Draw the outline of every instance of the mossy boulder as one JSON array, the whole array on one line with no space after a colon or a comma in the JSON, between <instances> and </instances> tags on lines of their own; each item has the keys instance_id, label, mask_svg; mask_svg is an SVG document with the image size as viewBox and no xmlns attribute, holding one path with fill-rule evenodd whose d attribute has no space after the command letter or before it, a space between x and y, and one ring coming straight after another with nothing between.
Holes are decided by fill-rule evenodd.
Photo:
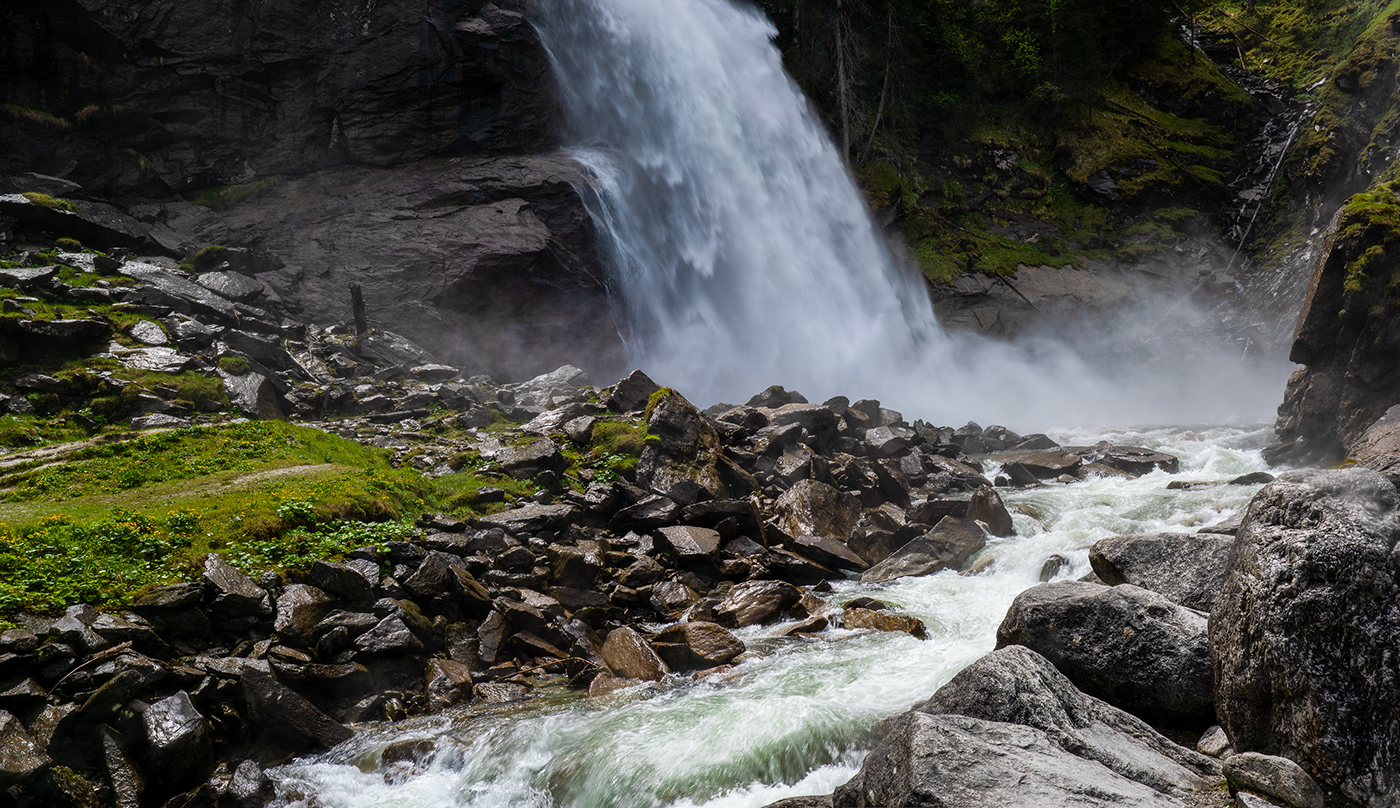
<instances>
[{"instance_id":1,"label":"mossy boulder","mask_svg":"<svg viewBox=\"0 0 1400 808\"><path fill-rule=\"evenodd\" d=\"M664 388L655 394L649 406L646 443L637 466L637 481L640 486L684 503L705 499L723 499L728 497L728 490L721 476L723 449L719 434L698 409L678 393Z\"/></svg>"},{"instance_id":2,"label":"mossy boulder","mask_svg":"<svg viewBox=\"0 0 1400 808\"><path fill-rule=\"evenodd\" d=\"M1337 460L1389 407L1400 402L1400 369L1393 359L1400 351L1400 182L1389 182L1352 197L1336 215L1313 274L1289 359L1306 366L1291 379L1275 430L1283 440L1295 444L1295 460Z\"/></svg>"}]
</instances>

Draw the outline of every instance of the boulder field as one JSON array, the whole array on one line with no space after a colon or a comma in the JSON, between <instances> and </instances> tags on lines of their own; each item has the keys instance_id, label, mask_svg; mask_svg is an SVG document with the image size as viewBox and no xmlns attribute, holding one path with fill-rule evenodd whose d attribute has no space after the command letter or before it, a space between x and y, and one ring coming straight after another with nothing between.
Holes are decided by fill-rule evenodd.
<instances>
[{"instance_id":1,"label":"boulder field","mask_svg":"<svg viewBox=\"0 0 1400 808\"><path fill-rule=\"evenodd\" d=\"M1394 656L1400 624L1394 608L1400 523L1400 495L1386 476L1360 469L1289 472L1259 490L1229 541L1214 534L1121 536L1100 540L1090 552L1095 572L1083 580L1043 584L1019 595L998 631L998 649L975 662L923 703L880 727L874 749L856 776L829 796L784 800L769 808L834 806L1117 805L1361 806L1383 808L1400 805L1394 716L1399 695ZM1195 750L1177 744L1196 737Z\"/></svg>"},{"instance_id":2,"label":"boulder field","mask_svg":"<svg viewBox=\"0 0 1400 808\"><path fill-rule=\"evenodd\" d=\"M78 603L59 615L20 614L0 638L0 785L22 805L262 805L272 794L261 766L348 740L359 723L527 699L541 676L599 697L622 687L718 673L751 654L733 629L788 620L790 636L809 636L832 627L927 635L922 623L875 600L845 603L825 597L829 582L857 575L876 582L966 568L990 539L1015 535L1015 524L995 489L1019 483L988 468L1020 468L1033 485L1174 467L1176 459L1127 446L1061 447L1042 435L1022 436L1000 427L936 427L865 400L810 403L797 393L773 386L743 404L699 408L637 371L602 389L569 365L522 383L502 385L445 363L392 331L311 327L288 316L257 272L267 259L252 250L207 252L193 269L121 253L39 251L1 272L11 290L4 327L71 334L48 347L91 371L22 374L8 382L1 405L11 413L79 414L99 407L135 430L188 429L229 420L228 407L259 418L287 417L394 452L395 461L433 477L462 473L529 484L530 498L510 501L502 487L472 490L472 518L427 514L415 539L359 548L283 574L248 574L217 553L205 557L197 579L152 589L109 613ZM127 382L105 368L116 365L170 378L201 373L221 384L227 400L184 401L168 384ZM7 455L7 470L63 460L62 446ZM15 361L40 361L33 341L11 335ZM578 458L606 444L609 463L580 463ZM63 320L25 312L53 306L75 314Z\"/></svg>"}]
</instances>

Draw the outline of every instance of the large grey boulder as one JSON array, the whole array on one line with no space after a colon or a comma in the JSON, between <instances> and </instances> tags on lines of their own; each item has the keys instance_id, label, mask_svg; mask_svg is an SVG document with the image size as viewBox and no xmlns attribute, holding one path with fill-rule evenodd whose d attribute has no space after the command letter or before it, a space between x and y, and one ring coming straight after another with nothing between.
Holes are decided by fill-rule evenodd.
<instances>
[{"instance_id":1,"label":"large grey boulder","mask_svg":"<svg viewBox=\"0 0 1400 808\"><path fill-rule=\"evenodd\" d=\"M1164 793L1175 794L1197 791L1218 780L1221 768L1215 760L1175 744L1140 719L1079 690L1043 656L1022 646L1010 646L990 652L963 670L929 699L912 709L932 714L959 714L981 719L1025 725L1043 731L1051 743L1070 753L1100 763L1120 775Z\"/></svg>"},{"instance_id":2,"label":"large grey boulder","mask_svg":"<svg viewBox=\"0 0 1400 808\"><path fill-rule=\"evenodd\" d=\"M1162 595L1129 584L1113 587L1078 581L1063 581L1035 586L1017 596L997 631L997 648L1021 644L1045 656L1081 690L1157 725L1204 729L1215 723L1206 616L1171 602Z\"/></svg>"},{"instance_id":3,"label":"large grey boulder","mask_svg":"<svg viewBox=\"0 0 1400 808\"><path fill-rule=\"evenodd\" d=\"M887 808L891 806L943 808L1085 808L1089 806L1138 806L1146 808L1185 808L1183 801L1126 778L1099 763L1072 754L1051 741L1043 731L1031 727L964 716L908 712L893 721L891 731L865 761L858 775L833 794L834 808Z\"/></svg>"},{"instance_id":4,"label":"large grey boulder","mask_svg":"<svg viewBox=\"0 0 1400 808\"><path fill-rule=\"evenodd\" d=\"M1388 718L1400 714L1400 677L1395 674L1400 638L1400 493L1386 477L1366 469L1290 472L1264 487L1249 504L1209 625L1219 720L1238 751L1281 756L1294 760L1313 777L1371 808L1395 805L1400 789L1400 723Z\"/></svg>"},{"instance_id":5,"label":"large grey boulder","mask_svg":"<svg viewBox=\"0 0 1400 808\"><path fill-rule=\"evenodd\" d=\"M1209 612L1220 590L1233 541L1233 536L1203 533L1193 534L1158 533L1152 534L1114 536L1099 541L1091 548L1089 557L1094 572L1102 582L1109 585L1132 584L1162 594L1172 601L1189 608Z\"/></svg>"}]
</instances>

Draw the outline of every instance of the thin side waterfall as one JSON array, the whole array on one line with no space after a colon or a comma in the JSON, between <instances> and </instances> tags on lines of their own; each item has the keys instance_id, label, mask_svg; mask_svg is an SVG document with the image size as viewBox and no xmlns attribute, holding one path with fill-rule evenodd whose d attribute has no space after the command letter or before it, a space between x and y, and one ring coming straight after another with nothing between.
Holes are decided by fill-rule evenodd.
<instances>
[{"instance_id":1,"label":"thin side waterfall","mask_svg":"<svg viewBox=\"0 0 1400 808\"><path fill-rule=\"evenodd\" d=\"M947 343L918 277L898 266L876 228L833 143L782 66L771 23L751 6L722 0L553 0L540 4L535 22L553 59L579 159L596 178L591 210L605 235L613 272L612 292L632 355L653 377L680 385L697 400L742 400L774 382L817 396L880 389Z\"/></svg>"}]
</instances>

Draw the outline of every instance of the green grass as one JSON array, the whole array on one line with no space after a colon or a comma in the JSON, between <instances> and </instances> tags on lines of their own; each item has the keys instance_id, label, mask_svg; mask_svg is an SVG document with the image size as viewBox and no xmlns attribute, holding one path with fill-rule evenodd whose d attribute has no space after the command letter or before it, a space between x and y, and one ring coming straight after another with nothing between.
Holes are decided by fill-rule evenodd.
<instances>
[{"instance_id":1,"label":"green grass","mask_svg":"<svg viewBox=\"0 0 1400 808\"><path fill-rule=\"evenodd\" d=\"M535 483L474 471L481 461L464 455L458 465L464 472L430 480L409 468L392 468L389 453L308 427L269 420L138 435L129 433L73 445L68 453L18 464L26 455L9 455L10 471L0 473L0 625L20 610L52 613L80 600L105 608L121 607L151 586L198 577L203 556L216 551L245 571L304 569L317 559L338 557L353 548L415 537L414 518L423 513L441 511L468 518L501 511L539 491ZM0 418L0 437L23 445L45 437L44 419ZM478 491L489 486L506 491L505 503L480 503ZM600 468L616 462L612 454L589 461ZM621 437L604 445L633 445Z\"/></svg>"},{"instance_id":2,"label":"green grass","mask_svg":"<svg viewBox=\"0 0 1400 808\"><path fill-rule=\"evenodd\" d=\"M65 200L59 199L47 194L28 192L20 194L34 204L49 209L75 213L78 212L78 207L74 204Z\"/></svg>"},{"instance_id":3,"label":"green grass","mask_svg":"<svg viewBox=\"0 0 1400 808\"><path fill-rule=\"evenodd\" d=\"M439 493L418 473L390 468L387 453L312 429L279 422L252 422L158 433L80 448L60 461L12 471L0 481L0 619L21 609L52 611L78 600L119 607L143 588L196 575L198 563L207 552L218 551L246 570L296 568L361 545L409 534L405 521L437 500ZM21 429L18 424L0 424L0 428Z\"/></svg>"}]
</instances>

